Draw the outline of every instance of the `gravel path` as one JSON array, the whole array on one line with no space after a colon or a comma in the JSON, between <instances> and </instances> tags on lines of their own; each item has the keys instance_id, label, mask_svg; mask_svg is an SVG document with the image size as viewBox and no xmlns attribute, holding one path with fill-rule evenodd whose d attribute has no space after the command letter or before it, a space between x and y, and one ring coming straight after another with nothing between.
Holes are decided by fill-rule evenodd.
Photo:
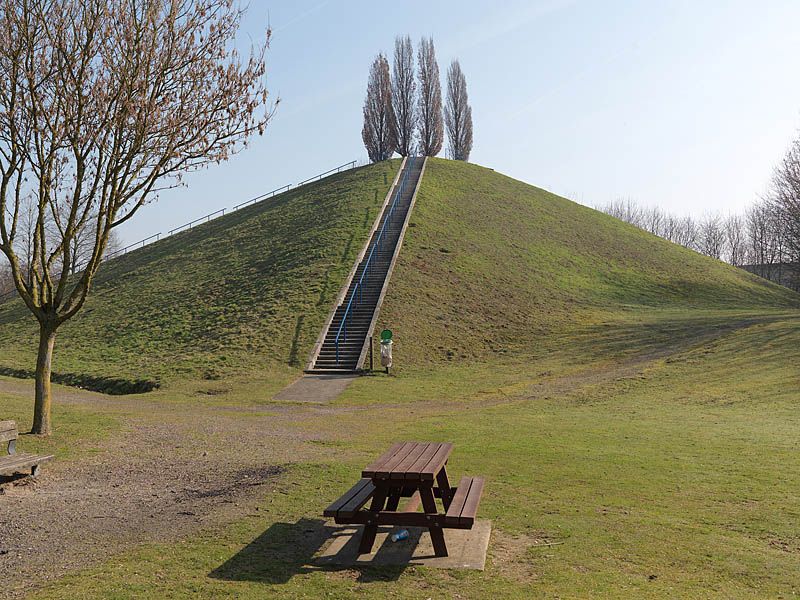
<instances>
[{"instance_id":1,"label":"gravel path","mask_svg":"<svg viewBox=\"0 0 800 600\"><path fill-rule=\"evenodd\" d=\"M314 447L306 442L311 438L290 425L302 409L295 407L270 406L268 415L257 410L195 407L189 420L182 407L150 400L123 401L97 394L59 388L56 401L82 404L103 411L137 410L122 417L123 431L100 442L98 451L82 455L76 460L55 460L45 465L38 480L26 478L0 484L0 597L18 598L35 585L57 578L72 569L88 566L122 548L142 542L178 540L205 525L236 519L269 493L271 484L287 464L313 457ZM0 381L1 392L33 394L29 382Z\"/></svg>"}]
</instances>

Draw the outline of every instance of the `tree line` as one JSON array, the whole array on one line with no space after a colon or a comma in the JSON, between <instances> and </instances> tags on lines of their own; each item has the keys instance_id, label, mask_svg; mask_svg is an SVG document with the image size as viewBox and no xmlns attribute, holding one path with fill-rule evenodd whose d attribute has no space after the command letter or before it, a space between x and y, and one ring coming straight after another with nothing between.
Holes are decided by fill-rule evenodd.
<instances>
[{"instance_id":1,"label":"tree line","mask_svg":"<svg viewBox=\"0 0 800 600\"><path fill-rule=\"evenodd\" d=\"M796 290L800 290L800 137L792 143L781 161L774 170L767 193L741 214L709 213L700 218L674 215L658 207L643 207L628 199L614 201L597 208L608 214L668 240L713 258L719 259Z\"/></svg>"},{"instance_id":2,"label":"tree line","mask_svg":"<svg viewBox=\"0 0 800 600\"><path fill-rule=\"evenodd\" d=\"M416 63L410 36L398 36L395 40L393 63L391 69L387 58L380 52L370 67L363 113L362 139L372 162L388 160L395 152L405 157L417 154L424 156L437 156L443 147L445 130L449 141L448 155L451 159L468 161L473 143L472 113L468 98L466 79L457 59L452 61L447 72L447 96L443 107L439 70L433 40L423 37L418 45Z\"/></svg>"}]
</instances>

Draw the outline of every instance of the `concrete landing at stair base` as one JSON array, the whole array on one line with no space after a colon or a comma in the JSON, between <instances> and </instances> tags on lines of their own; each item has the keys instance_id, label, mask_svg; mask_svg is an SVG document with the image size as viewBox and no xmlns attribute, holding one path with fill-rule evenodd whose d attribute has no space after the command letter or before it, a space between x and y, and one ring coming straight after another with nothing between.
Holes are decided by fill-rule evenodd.
<instances>
[{"instance_id":1,"label":"concrete landing at stair base","mask_svg":"<svg viewBox=\"0 0 800 600\"><path fill-rule=\"evenodd\" d=\"M336 529L331 542L313 559L312 564L319 566L329 565L344 566L402 566L413 565L440 568L450 568L484 570L491 530L491 520L477 520L471 530L444 529L444 533L449 555L445 557L435 557L428 529L409 527L410 538L392 543L389 535L400 528L380 527L377 535L373 553L358 555L358 546L363 526L344 526Z\"/></svg>"},{"instance_id":2,"label":"concrete landing at stair base","mask_svg":"<svg viewBox=\"0 0 800 600\"><path fill-rule=\"evenodd\" d=\"M294 382L275 395L273 399L279 401L314 403L324 404L334 401L358 375L352 374L307 374Z\"/></svg>"}]
</instances>

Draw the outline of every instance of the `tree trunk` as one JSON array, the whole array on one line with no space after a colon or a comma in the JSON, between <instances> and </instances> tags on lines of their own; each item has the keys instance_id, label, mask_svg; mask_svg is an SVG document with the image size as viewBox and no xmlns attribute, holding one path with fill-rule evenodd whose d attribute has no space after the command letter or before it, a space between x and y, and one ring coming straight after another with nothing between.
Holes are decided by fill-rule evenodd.
<instances>
[{"instance_id":1,"label":"tree trunk","mask_svg":"<svg viewBox=\"0 0 800 600\"><path fill-rule=\"evenodd\" d=\"M40 337L35 376L35 401L32 434L49 435L51 431L51 372L52 360L55 338L55 328L46 324L40 324Z\"/></svg>"}]
</instances>

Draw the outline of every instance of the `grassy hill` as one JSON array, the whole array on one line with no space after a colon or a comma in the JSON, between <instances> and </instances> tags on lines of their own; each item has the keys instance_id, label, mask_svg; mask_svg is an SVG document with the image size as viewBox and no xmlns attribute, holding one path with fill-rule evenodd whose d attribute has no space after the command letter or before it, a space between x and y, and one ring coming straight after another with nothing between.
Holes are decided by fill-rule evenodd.
<instances>
[{"instance_id":1,"label":"grassy hill","mask_svg":"<svg viewBox=\"0 0 800 600\"><path fill-rule=\"evenodd\" d=\"M84 310L61 329L56 344L54 372L137 379L214 378L239 372L276 369L293 372L304 364L343 281L362 246L401 161L394 160L339 174L288 192L138 250L104 265ZM0 368L31 369L35 363L36 329L33 319L18 301L0 305Z\"/></svg>"},{"instance_id":2,"label":"grassy hill","mask_svg":"<svg viewBox=\"0 0 800 600\"><path fill-rule=\"evenodd\" d=\"M794 309L800 305L800 296L745 272L689 251L593 210L473 164L435 159L429 161L401 255L381 315L381 325L395 330L399 366L521 355L526 357L551 343L557 334L619 320L675 311L749 312ZM54 372L62 374L157 381L216 379L238 374L290 377L302 366L371 225L400 162L394 160L337 175L260 203L104 264L85 310L62 329L57 341ZM19 302L0 305L0 369L30 369L34 363L36 327Z\"/></svg>"},{"instance_id":3,"label":"grassy hill","mask_svg":"<svg viewBox=\"0 0 800 600\"><path fill-rule=\"evenodd\" d=\"M628 318L650 318L653 313L715 311L768 311L800 308L800 296L738 269L671 243L604 214L477 165L434 158L428 162L408 233L381 312L380 325L394 330L399 364L419 364L509 354L521 348L524 355L548 343L552 334Z\"/></svg>"}]
</instances>

